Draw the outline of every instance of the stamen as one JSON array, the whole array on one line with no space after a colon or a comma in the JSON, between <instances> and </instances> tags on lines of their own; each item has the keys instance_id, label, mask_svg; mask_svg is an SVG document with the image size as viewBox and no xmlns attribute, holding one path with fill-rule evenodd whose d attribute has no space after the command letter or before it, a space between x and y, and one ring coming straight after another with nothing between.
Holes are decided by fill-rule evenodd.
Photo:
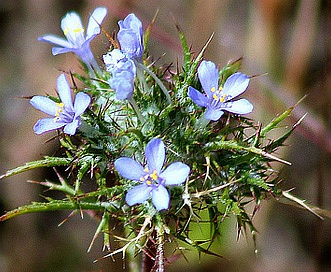
<instances>
[{"instance_id":1,"label":"stamen","mask_svg":"<svg viewBox=\"0 0 331 272\"><path fill-rule=\"evenodd\" d=\"M224 94L220 97L220 102L225 102L227 96L228 95Z\"/></svg>"},{"instance_id":2,"label":"stamen","mask_svg":"<svg viewBox=\"0 0 331 272\"><path fill-rule=\"evenodd\" d=\"M84 32L84 28L77 28L72 30L68 27L66 28L65 28L63 32L64 34L65 35L69 33L70 32L77 33Z\"/></svg>"},{"instance_id":3,"label":"stamen","mask_svg":"<svg viewBox=\"0 0 331 272\"><path fill-rule=\"evenodd\" d=\"M151 175L150 173L150 177L155 181L158 179L157 173L155 169Z\"/></svg>"},{"instance_id":4,"label":"stamen","mask_svg":"<svg viewBox=\"0 0 331 272\"><path fill-rule=\"evenodd\" d=\"M75 33L84 32L84 28L75 28L77 29L73 29L74 34Z\"/></svg>"},{"instance_id":5,"label":"stamen","mask_svg":"<svg viewBox=\"0 0 331 272\"><path fill-rule=\"evenodd\" d=\"M156 181L158 178L157 171L155 170L154 169L153 173L149 174L144 175L146 176L140 177L140 181L143 182L147 182L145 183L149 186L155 183L153 182ZM148 169L146 168L142 171L147 172L148 172Z\"/></svg>"},{"instance_id":6,"label":"stamen","mask_svg":"<svg viewBox=\"0 0 331 272\"><path fill-rule=\"evenodd\" d=\"M218 102L218 101L222 103L226 101L226 98L229 96L226 94L222 94L223 87L221 86L220 85L217 91L215 87L213 87L212 86L211 91L213 94L212 96L215 101Z\"/></svg>"},{"instance_id":7,"label":"stamen","mask_svg":"<svg viewBox=\"0 0 331 272\"><path fill-rule=\"evenodd\" d=\"M65 28L63 31L64 35L65 35L71 30L69 28Z\"/></svg>"},{"instance_id":8,"label":"stamen","mask_svg":"<svg viewBox=\"0 0 331 272\"><path fill-rule=\"evenodd\" d=\"M56 106L60 108L63 108L64 107L64 103L60 102L61 103L56 103Z\"/></svg>"},{"instance_id":9,"label":"stamen","mask_svg":"<svg viewBox=\"0 0 331 272\"><path fill-rule=\"evenodd\" d=\"M63 112L64 105L61 101L61 103L56 103L56 107L57 105L55 116L58 117L61 115L59 114Z\"/></svg>"}]
</instances>

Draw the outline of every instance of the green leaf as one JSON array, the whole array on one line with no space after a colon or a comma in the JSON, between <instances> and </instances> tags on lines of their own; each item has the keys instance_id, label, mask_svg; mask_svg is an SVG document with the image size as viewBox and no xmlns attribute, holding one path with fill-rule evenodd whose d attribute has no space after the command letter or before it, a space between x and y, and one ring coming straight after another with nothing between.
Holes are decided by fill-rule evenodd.
<instances>
[{"instance_id":1,"label":"green leaf","mask_svg":"<svg viewBox=\"0 0 331 272\"><path fill-rule=\"evenodd\" d=\"M149 41L150 33L156 20L159 10L157 10L151 22L147 28L144 32L143 39L143 45L146 50L148 42Z\"/></svg>"},{"instance_id":2,"label":"green leaf","mask_svg":"<svg viewBox=\"0 0 331 272\"><path fill-rule=\"evenodd\" d=\"M304 99L305 99L305 96L299 100L296 104L288 109L280 115L275 118L267 125L263 128L262 128L260 133L260 137L264 137L266 133L267 133L273 129L281 122L290 115L294 108ZM301 119L298 121L301 122Z\"/></svg>"},{"instance_id":3,"label":"green leaf","mask_svg":"<svg viewBox=\"0 0 331 272\"><path fill-rule=\"evenodd\" d=\"M71 158L50 157L46 157L42 160L40 160L29 162L23 165L7 171L6 173L0 176L0 180L23 172L38 168L47 167L63 166L68 165L72 162L73 159Z\"/></svg>"},{"instance_id":4,"label":"green leaf","mask_svg":"<svg viewBox=\"0 0 331 272\"><path fill-rule=\"evenodd\" d=\"M191 52L189 46L188 46L186 38L183 32L177 23L176 26L179 36L182 45L183 55L184 56L183 63L183 67L184 71L188 71L190 70L191 62Z\"/></svg>"},{"instance_id":5,"label":"green leaf","mask_svg":"<svg viewBox=\"0 0 331 272\"><path fill-rule=\"evenodd\" d=\"M248 184L256 186L261 188L267 191L268 190L270 189L268 185L263 179L256 177L248 177L246 180Z\"/></svg>"},{"instance_id":6,"label":"green leaf","mask_svg":"<svg viewBox=\"0 0 331 272\"><path fill-rule=\"evenodd\" d=\"M109 202L91 202L77 201L77 202L65 200L50 200L50 202L32 202L31 204L19 207L6 213L0 217L0 222L4 221L17 216L20 215L31 213L43 212L63 210L88 210L103 211L107 210L111 212L115 212L118 210Z\"/></svg>"},{"instance_id":7,"label":"green leaf","mask_svg":"<svg viewBox=\"0 0 331 272\"><path fill-rule=\"evenodd\" d=\"M264 137L265 135L273 129L277 127L277 125L290 115L294 108L295 107L290 107L289 109L284 112L280 115L275 118L267 125L263 128L262 128L260 133L260 137Z\"/></svg>"},{"instance_id":8,"label":"green leaf","mask_svg":"<svg viewBox=\"0 0 331 272\"><path fill-rule=\"evenodd\" d=\"M267 158L271 160L274 160L288 165L292 164L284 160L278 158L273 155L270 154L261 149L257 148L253 146L247 146L249 147L242 146L238 143L236 141L230 140L226 141L221 140L208 143L205 146L206 151L215 151L225 149L227 150L244 151L260 155Z\"/></svg>"},{"instance_id":9,"label":"green leaf","mask_svg":"<svg viewBox=\"0 0 331 272\"><path fill-rule=\"evenodd\" d=\"M105 234L104 235L104 249L107 249L109 252L110 246L110 239L109 220L109 213L106 213L106 211L103 215L98 227L93 237L87 252L91 252L90 251L96 239L99 235L101 233Z\"/></svg>"},{"instance_id":10,"label":"green leaf","mask_svg":"<svg viewBox=\"0 0 331 272\"><path fill-rule=\"evenodd\" d=\"M175 237L191 246L196 249L199 253L203 253L214 256L222 258L224 258L225 257L221 255L204 248L201 246L199 245L205 243L209 242L208 241L204 241L200 242L201 241L196 241L189 239L189 238L182 235L173 234L175 235Z\"/></svg>"},{"instance_id":11,"label":"green leaf","mask_svg":"<svg viewBox=\"0 0 331 272\"><path fill-rule=\"evenodd\" d=\"M276 149L278 147L282 146L287 139L292 133L295 129L301 122L304 118L305 118L306 114L304 116L299 119L300 120L296 122L290 130L276 140L271 142L268 146L265 147L266 150L268 150L272 151Z\"/></svg>"}]
</instances>

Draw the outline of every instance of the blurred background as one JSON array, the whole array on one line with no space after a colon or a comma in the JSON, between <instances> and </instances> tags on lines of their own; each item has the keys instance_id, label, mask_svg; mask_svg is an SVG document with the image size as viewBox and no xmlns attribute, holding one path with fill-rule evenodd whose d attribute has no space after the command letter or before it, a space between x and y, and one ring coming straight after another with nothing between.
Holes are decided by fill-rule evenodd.
<instances>
[{"instance_id":1,"label":"blurred background","mask_svg":"<svg viewBox=\"0 0 331 272\"><path fill-rule=\"evenodd\" d=\"M292 162L292 166L275 166L281 173L283 189L294 189L292 193L319 207L331 210L331 159L331 1L325 0L225 0L92 0L88 1L48 0L1 0L0 5L0 161L0 173L29 161L39 159L56 151L57 147L50 134L35 136L32 127L41 114L31 107L28 101L20 97L48 93L55 94L55 82L62 69L80 71L78 62L73 55L68 54L52 57L51 45L37 41L38 36L49 33L61 35L60 20L69 11L75 10L81 14L84 24L95 7L102 5L108 7L108 15L103 24L104 29L110 33L117 30L117 21L133 11L142 21L145 30L155 13L160 10L149 41L149 53L156 59L162 56L158 63L181 63L181 49L174 22L181 26L193 51L198 53L211 35L216 33L205 54L205 58L223 66L230 60L244 57L242 71L248 75L267 74L253 79L245 96L251 100L255 106L254 113L248 116L265 124L306 95L305 99L296 107L287 123L289 127L307 112L306 117L284 149L277 155ZM230 219L224 226L223 234L219 244L219 252L228 259L221 259L198 254L193 251L186 252L185 257L174 262L166 271L188 271L194 272L213 271L269 271L273 272L290 271L331 271L331 224L329 218L323 221L306 211L271 200L263 204L254 220L258 233L256 254L250 236L241 236L237 242L235 221ZM0 224L0 271L53 271L126 271L120 255L114 263L110 258L96 263L92 261L102 256L102 238L98 239L91 253L86 252L98 223L85 214L83 221L78 213L58 228L58 224L68 216L69 212L25 215ZM0 181L0 214L18 206L42 200L43 188L39 185L27 183L26 180L42 180L46 177L52 178L50 171L33 171ZM108 38L102 34L93 41L93 47L99 59L109 46Z\"/></svg>"}]
</instances>

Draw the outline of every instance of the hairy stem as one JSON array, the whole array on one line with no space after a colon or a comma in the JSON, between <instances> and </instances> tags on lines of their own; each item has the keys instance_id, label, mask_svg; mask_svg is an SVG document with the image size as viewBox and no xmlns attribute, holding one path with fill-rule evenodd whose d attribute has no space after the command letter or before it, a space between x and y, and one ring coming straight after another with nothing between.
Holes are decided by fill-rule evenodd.
<instances>
[{"instance_id":1,"label":"hairy stem","mask_svg":"<svg viewBox=\"0 0 331 272\"><path fill-rule=\"evenodd\" d=\"M156 265L156 272L164 272L164 232L163 226L156 228L157 243L156 254L155 267Z\"/></svg>"}]
</instances>

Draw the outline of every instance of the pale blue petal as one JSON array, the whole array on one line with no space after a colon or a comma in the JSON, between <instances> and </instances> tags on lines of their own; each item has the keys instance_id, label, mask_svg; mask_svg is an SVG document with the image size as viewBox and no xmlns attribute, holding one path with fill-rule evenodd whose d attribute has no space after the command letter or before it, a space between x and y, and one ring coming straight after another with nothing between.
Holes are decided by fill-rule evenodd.
<instances>
[{"instance_id":1,"label":"pale blue petal","mask_svg":"<svg viewBox=\"0 0 331 272\"><path fill-rule=\"evenodd\" d=\"M142 166L137 162L131 158L127 157L122 157L117 159L114 163L115 168L120 174L123 177L130 180L140 181L140 178L147 174L142 170L144 170Z\"/></svg>"},{"instance_id":2,"label":"pale blue petal","mask_svg":"<svg viewBox=\"0 0 331 272\"><path fill-rule=\"evenodd\" d=\"M68 82L65 75L63 74L61 74L57 79L57 88L60 99L64 105L64 108L69 112L74 112L73 104L72 100L72 96L69 83Z\"/></svg>"},{"instance_id":3,"label":"pale blue petal","mask_svg":"<svg viewBox=\"0 0 331 272\"><path fill-rule=\"evenodd\" d=\"M165 160L165 148L164 144L162 140L158 138L153 138L147 145L145 151L145 155L147 162L148 168L150 172L150 173L156 170L157 173L161 173L160 172Z\"/></svg>"},{"instance_id":4,"label":"pale blue petal","mask_svg":"<svg viewBox=\"0 0 331 272\"><path fill-rule=\"evenodd\" d=\"M64 133L69 135L73 135L75 134L78 127L80 126L81 122L80 118L78 118L74 119L71 123L65 125L63 131Z\"/></svg>"},{"instance_id":5,"label":"pale blue petal","mask_svg":"<svg viewBox=\"0 0 331 272\"><path fill-rule=\"evenodd\" d=\"M164 181L163 185L178 185L184 183L187 178L190 171L190 167L180 162L175 162L171 164L158 176Z\"/></svg>"},{"instance_id":6,"label":"pale blue petal","mask_svg":"<svg viewBox=\"0 0 331 272\"><path fill-rule=\"evenodd\" d=\"M70 52L74 52L75 50L75 48L69 47L61 48L63 47L53 47L52 49L52 53L54 56L60 54L62 54Z\"/></svg>"},{"instance_id":7,"label":"pale blue petal","mask_svg":"<svg viewBox=\"0 0 331 272\"><path fill-rule=\"evenodd\" d=\"M77 47L81 46L85 40L84 33L84 29L80 16L75 12L70 12L62 19L61 24L61 28L63 31L68 41Z\"/></svg>"},{"instance_id":8,"label":"pale blue petal","mask_svg":"<svg viewBox=\"0 0 331 272\"><path fill-rule=\"evenodd\" d=\"M117 36L121 47L121 50L127 54L130 58L139 58L142 56L143 52L143 47L142 42L138 36L137 37L136 32L132 32L131 30L127 30L125 31L119 32Z\"/></svg>"},{"instance_id":9,"label":"pale blue petal","mask_svg":"<svg viewBox=\"0 0 331 272\"><path fill-rule=\"evenodd\" d=\"M79 29L84 28L80 17L76 12L69 12L71 13L67 13L65 17L62 18L61 23L61 28L64 33L68 31L68 29Z\"/></svg>"},{"instance_id":10,"label":"pale blue petal","mask_svg":"<svg viewBox=\"0 0 331 272\"><path fill-rule=\"evenodd\" d=\"M131 206L142 203L147 200L150 196L152 189L152 187L146 185L146 184L143 184L136 186L129 190L126 195L125 199L128 205Z\"/></svg>"},{"instance_id":11,"label":"pale blue petal","mask_svg":"<svg viewBox=\"0 0 331 272\"><path fill-rule=\"evenodd\" d=\"M116 91L116 98L120 100L129 99L132 97L134 90L134 76L132 72L127 70L114 69L113 74L113 76L109 81L110 86Z\"/></svg>"},{"instance_id":12,"label":"pale blue petal","mask_svg":"<svg viewBox=\"0 0 331 272\"><path fill-rule=\"evenodd\" d=\"M107 13L107 9L104 7L97 7L93 12L89 19L89 20L86 33L86 39L89 39L94 36L100 33L100 26L105 17Z\"/></svg>"},{"instance_id":13,"label":"pale blue petal","mask_svg":"<svg viewBox=\"0 0 331 272\"><path fill-rule=\"evenodd\" d=\"M153 188L152 193L152 202L157 210L159 211L161 210L168 209L169 207L170 200L170 196L167 190L164 186L160 185L161 186L155 187Z\"/></svg>"},{"instance_id":14,"label":"pale blue petal","mask_svg":"<svg viewBox=\"0 0 331 272\"><path fill-rule=\"evenodd\" d=\"M60 128L66 124L62 122L56 122L55 123L54 118L44 118L39 120L38 120L36 124L34 126L34 132L39 135L40 134Z\"/></svg>"},{"instance_id":15,"label":"pale blue petal","mask_svg":"<svg viewBox=\"0 0 331 272\"><path fill-rule=\"evenodd\" d=\"M190 86L189 85L188 91L188 95L193 101L193 102L199 106L203 107L207 107L209 99L204 95L200 92L194 88Z\"/></svg>"},{"instance_id":16,"label":"pale blue petal","mask_svg":"<svg viewBox=\"0 0 331 272\"><path fill-rule=\"evenodd\" d=\"M216 91L218 88L218 81L219 77L217 68L215 64L213 62L209 61L202 61L198 68L198 77L204 91L207 95L208 99L212 97L212 93L211 91L213 87Z\"/></svg>"},{"instance_id":17,"label":"pale blue petal","mask_svg":"<svg viewBox=\"0 0 331 272\"><path fill-rule=\"evenodd\" d=\"M142 24L140 20L131 12L125 19L118 22L120 29L117 36L119 42L121 46L122 51L123 51L131 57L134 58L140 58L144 51L143 47L142 28Z\"/></svg>"},{"instance_id":18,"label":"pale blue petal","mask_svg":"<svg viewBox=\"0 0 331 272\"><path fill-rule=\"evenodd\" d=\"M130 81L124 79L126 78L120 78L121 80L116 82L119 84L115 85L112 85L112 87L116 92L116 99L121 100L128 100L132 97L134 89L133 82L134 81Z\"/></svg>"},{"instance_id":19,"label":"pale blue petal","mask_svg":"<svg viewBox=\"0 0 331 272\"><path fill-rule=\"evenodd\" d=\"M48 98L44 96L35 96L30 99L30 104L37 109L49 115L54 116L56 115L57 109L56 102L55 102L49 98Z\"/></svg>"},{"instance_id":20,"label":"pale blue petal","mask_svg":"<svg viewBox=\"0 0 331 272\"><path fill-rule=\"evenodd\" d=\"M75 115L76 117L79 116L84 113L87 108L89 105L91 101L91 100L90 96L82 92L78 92L75 98L74 107Z\"/></svg>"},{"instance_id":21,"label":"pale blue petal","mask_svg":"<svg viewBox=\"0 0 331 272\"><path fill-rule=\"evenodd\" d=\"M110 72L112 72L115 68L119 68L121 69L123 64L127 61L127 58L123 52L119 49L114 49L104 55L103 56L103 60L106 66L106 70Z\"/></svg>"},{"instance_id":22,"label":"pale blue petal","mask_svg":"<svg viewBox=\"0 0 331 272\"><path fill-rule=\"evenodd\" d=\"M210 108L211 107L207 108L206 112L205 113L205 118L209 120L215 121L219 120L221 116L222 116L224 112L222 110L218 109Z\"/></svg>"},{"instance_id":23,"label":"pale blue petal","mask_svg":"<svg viewBox=\"0 0 331 272\"><path fill-rule=\"evenodd\" d=\"M130 29L134 30L140 35L142 35L142 24L141 22L135 14L131 13L132 14L128 14L124 20L120 20L118 23L121 29L127 30Z\"/></svg>"},{"instance_id":24,"label":"pale blue petal","mask_svg":"<svg viewBox=\"0 0 331 272\"><path fill-rule=\"evenodd\" d=\"M247 75L240 73L236 73L232 75L226 80L226 81L223 87L222 93L223 93L230 96L232 98L233 98L243 93L247 88L249 83L249 79Z\"/></svg>"},{"instance_id":25,"label":"pale blue petal","mask_svg":"<svg viewBox=\"0 0 331 272\"><path fill-rule=\"evenodd\" d=\"M72 50L88 67L91 66L97 71L100 69L95 59L89 43L91 42L88 40L81 45L81 47L76 49Z\"/></svg>"},{"instance_id":26,"label":"pale blue petal","mask_svg":"<svg viewBox=\"0 0 331 272\"><path fill-rule=\"evenodd\" d=\"M227 106L221 109L226 110L232 113L241 114L247 114L252 112L253 110L253 106L248 100L244 99L240 99L240 100L225 103L226 105Z\"/></svg>"},{"instance_id":27,"label":"pale blue petal","mask_svg":"<svg viewBox=\"0 0 331 272\"><path fill-rule=\"evenodd\" d=\"M38 38L38 41L42 41L54 44L62 47L66 47L70 48L71 46L71 45L68 41L61 37L59 37L55 35L49 34L51 35L45 35Z\"/></svg>"},{"instance_id":28,"label":"pale blue petal","mask_svg":"<svg viewBox=\"0 0 331 272\"><path fill-rule=\"evenodd\" d=\"M125 71L129 73L126 77L130 77L133 80L136 74L136 67L133 60L129 58L125 57L121 59L117 61L118 62L114 65L110 65L107 67L107 71L111 72L113 76L114 77L119 76L117 75ZM115 51L114 49L113 51Z\"/></svg>"}]
</instances>

